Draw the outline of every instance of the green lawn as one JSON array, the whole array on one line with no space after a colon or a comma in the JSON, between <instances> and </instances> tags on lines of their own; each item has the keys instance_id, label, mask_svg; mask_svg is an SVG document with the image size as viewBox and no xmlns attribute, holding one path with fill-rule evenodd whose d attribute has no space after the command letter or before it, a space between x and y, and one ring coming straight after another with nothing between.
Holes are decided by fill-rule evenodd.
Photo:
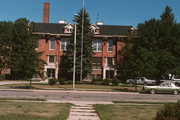
<instances>
[{"instance_id":1,"label":"green lawn","mask_svg":"<svg viewBox=\"0 0 180 120\"><path fill-rule=\"evenodd\" d=\"M97 112L100 117L101 120L153 120L153 117L155 117L157 110L161 108L162 106L162 104L155 104L137 103L116 103L112 105L94 105Z\"/></svg>"},{"instance_id":2,"label":"green lawn","mask_svg":"<svg viewBox=\"0 0 180 120\"><path fill-rule=\"evenodd\" d=\"M14 102L0 101L0 120L66 120L68 116L69 110L71 105L69 104L60 104L46 103L28 102Z\"/></svg>"},{"instance_id":3,"label":"green lawn","mask_svg":"<svg viewBox=\"0 0 180 120\"><path fill-rule=\"evenodd\" d=\"M128 85L112 86L99 85L87 84L76 84L76 89L81 89L98 90L98 89L102 91L120 91L129 92L127 91L133 92L135 91L135 87L130 86ZM46 82L46 84L42 83L33 83L32 86L32 90L33 88L36 89L42 89L46 88L51 89L72 89L72 85L62 85L56 84L58 85L52 85L52 86L47 84ZM25 89L29 88L29 84L13 84L9 85L4 85L4 86L12 88L20 88ZM139 91L141 91L142 87L143 86L138 86L137 89Z\"/></svg>"}]
</instances>

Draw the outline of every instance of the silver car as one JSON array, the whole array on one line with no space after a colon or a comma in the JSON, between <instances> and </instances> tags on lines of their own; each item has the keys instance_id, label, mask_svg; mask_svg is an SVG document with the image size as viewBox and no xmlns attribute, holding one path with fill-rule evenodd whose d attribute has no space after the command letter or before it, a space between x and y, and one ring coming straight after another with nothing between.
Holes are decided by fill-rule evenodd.
<instances>
[{"instance_id":1,"label":"silver car","mask_svg":"<svg viewBox=\"0 0 180 120\"><path fill-rule=\"evenodd\" d=\"M126 80L127 85L128 84L132 84L145 85L153 85L157 83L155 82L157 81L148 79L145 77L139 77L136 79L130 79Z\"/></svg>"},{"instance_id":2,"label":"silver car","mask_svg":"<svg viewBox=\"0 0 180 120\"><path fill-rule=\"evenodd\" d=\"M178 87L173 83L162 83L158 86L144 86L142 89L143 92L146 93L156 94L157 93L173 93L174 95L178 95L180 92L180 87Z\"/></svg>"}]
</instances>

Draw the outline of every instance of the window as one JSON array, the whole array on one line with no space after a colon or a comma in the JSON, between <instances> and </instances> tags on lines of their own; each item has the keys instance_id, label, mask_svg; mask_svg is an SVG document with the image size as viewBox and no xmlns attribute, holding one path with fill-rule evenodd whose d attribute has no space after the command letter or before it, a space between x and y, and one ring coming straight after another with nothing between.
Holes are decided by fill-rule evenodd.
<instances>
[{"instance_id":1,"label":"window","mask_svg":"<svg viewBox=\"0 0 180 120\"><path fill-rule=\"evenodd\" d=\"M50 38L50 50L54 50L55 48L55 38Z\"/></svg>"},{"instance_id":2,"label":"window","mask_svg":"<svg viewBox=\"0 0 180 120\"><path fill-rule=\"evenodd\" d=\"M62 39L61 42L61 48L60 46L61 51L67 51L69 42L71 42L67 39Z\"/></svg>"},{"instance_id":3,"label":"window","mask_svg":"<svg viewBox=\"0 0 180 120\"><path fill-rule=\"evenodd\" d=\"M55 78L55 69L47 69L47 74L48 78Z\"/></svg>"},{"instance_id":4,"label":"window","mask_svg":"<svg viewBox=\"0 0 180 120\"><path fill-rule=\"evenodd\" d=\"M113 51L113 40L108 40L108 50L109 52Z\"/></svg>"},{"instance_id":5,"label":"window","mask_svg":"<svg viewBox=\"0 0 180 120\"><path fill-rule=\"evenodd\" d=\"M67 33L72 33L72 29L68 28L70 29L67 29Z\"/></svg>"},{"instance_id":6,"label":"window","mask_svg":"<svg viewBox=\"0 0 180 120\"><path fill-rule=\"evenodd\" d=\"M102 79L102 75L98 74L96 75L96 79Z\"/></svg>"},{"instance_id":7,"label":"window","mask_svg":"<svg viewBox=\"0 0 180 120\"><path fill-rule=\"evenodd\" d=\"M101 69L102 65L102 58L100 57L95 57L92 59L93 65L93 69Z\"/></svg>"},{"instance_id":8,"label":"window","mask_svg":"<svg viewBox=\"0 0 180 120\"><path fill-rule=\"evenodd\" d=\"M107 57L107 66L111 67L112 65L113 67L113 57Z\"/></svg>"},{"instance_id":9,"label":"window","mask_svg":"<svg viewBox=\"0 0 180 120\"><path fill-rule=\"evenodd\" d=\"M106 78L114 78L114 70L106 70Z\"/></svg>"},{"instance_id":10,"label":"window","mask_svg":"<svg viewBox=\"0 0 180 120\"><path fill-rule=\"evenodd\" d=\"M92 44L93 51L100 52L102 51L102 40L94 40Z\"/></svg>"},{"instance_id":11,"label":"window","mask_svg":"<svg viewBox=\"0 0 180 120\"><path fill-rule=\"evenodd\" d=\"M49 63L54 63L55 61L55 56L50 55L49 58Z\"/></svg>"},{"instance_id":12,"label":"window","mask_svg":"<svg viewBox=\"0 0 180 120\"><path fill-rule=\"evenodd\" d=\"M94 80L95 79L95 75L93 74L90 75L91 80Z\"/></svg>"}]
</instances>

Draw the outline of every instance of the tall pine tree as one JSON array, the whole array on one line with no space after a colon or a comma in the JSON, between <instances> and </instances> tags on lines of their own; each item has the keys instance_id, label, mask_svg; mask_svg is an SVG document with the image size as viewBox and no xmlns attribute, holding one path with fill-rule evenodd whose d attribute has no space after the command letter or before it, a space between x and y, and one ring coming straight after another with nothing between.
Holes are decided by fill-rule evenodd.
<instances>
[{"instance_id":1,"label":"tall pine tree","mask_svg":"<svg viewBox=\"0 0 180 120\"><path fill-rule=\"evenodd\" d=\"M83 79L89 74L91 73L92 69L92 57L93 53L92 48L92 39L93 35L90 28L91 26L89 15L84 8L84 24L83 33L84 31L83 38L83 60L82 64L83 66L82 71L83 75ZM81 47L82 29L82 25L83 9L81 9L78 13L78 15L74 16L74 20L73 20L77 25L77 33L76 56L76 78L77 80L80 79L81 63ZM73 36L70 42L69 47L67 53L67 68L69 73L72 73L73 71L73 61L74 41L74 33Z\"/></svg>"},{"instance_id":2,"label":"tall pine tree","mask_svg":"<svg viewBox=\"0 0 180 120\"><path fill-rule=\"evenodd\" d=\"M161 16L160 20L153 19L146 21L143 23L138 25L137 39L136 40L132 40L132 45L128 51L124 58L123 67L121 71L121 73L126 80L127 76L133 78L142 76L151 77L155 77L158 81L163 78L163 76L169 73L176 74L179 63L178 63L180 56L179 50L180 46L180 40L178 28L174 18L174 14L172 13L172 9L168 6L167 6Z\"/></svg>"}]
</instances>

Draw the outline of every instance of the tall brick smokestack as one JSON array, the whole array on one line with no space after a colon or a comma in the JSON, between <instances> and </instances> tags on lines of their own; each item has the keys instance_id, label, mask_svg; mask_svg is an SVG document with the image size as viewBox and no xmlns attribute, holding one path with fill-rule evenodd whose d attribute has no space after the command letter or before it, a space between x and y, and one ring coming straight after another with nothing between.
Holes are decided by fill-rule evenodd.
<instances>
[{"instance_id":1,"label":"tall brick smokestack","mask_svg":"<svg viewBox=\"0 0 180 120\"><path fill-rule=\"evenodd\" d=\"M43 23L49 23L49 17L50 3L48 2L44 2L43 15Z\"/></svg>"}]
</instances>

